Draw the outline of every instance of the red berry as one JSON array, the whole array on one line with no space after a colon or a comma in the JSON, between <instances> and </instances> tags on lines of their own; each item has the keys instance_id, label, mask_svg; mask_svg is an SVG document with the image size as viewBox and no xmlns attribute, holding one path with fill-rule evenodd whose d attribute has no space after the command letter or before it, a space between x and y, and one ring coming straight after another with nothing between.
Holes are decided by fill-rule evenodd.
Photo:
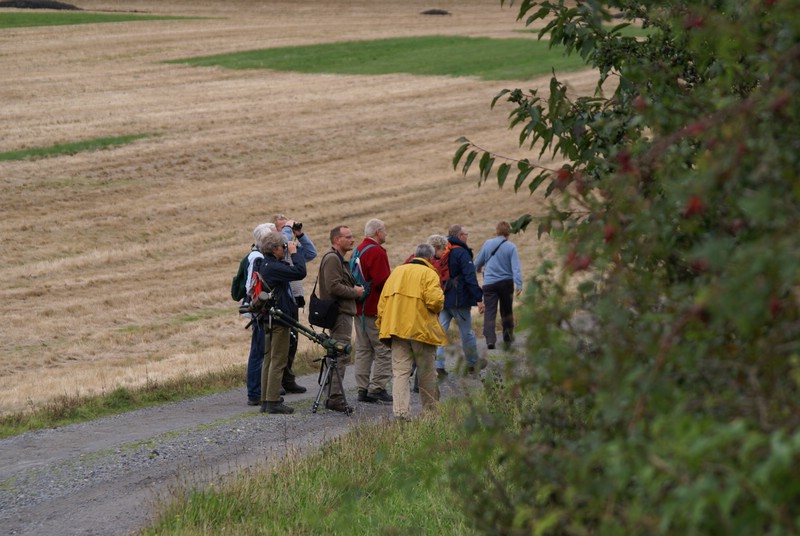
<instances>
[{"instance_id":1,"label":"red berry","mask_svg":"<svg viewBox=\"0 0 800 536\"><path fill-rule=\"evenodd\" d=\"M573 250L568 253L566 260L566 267L571 271L575 272L588 269L592 261L592 257L588 254L580 254Z\"/></svg>"},{"instance_id":2,"label":"red berry","mask_svg":"<svg viewBox=\"0 0 800 536\"><path fill-rule=\"evenodd\" d=\"M699 121L687 126L686 130L689 136L697 136L703 133L706 128L703 122Z\"/></svg>"},{"instance_id":3,"label":"red berry","mask_svg":"<svg viewBox=\"0 0 800 536\"><path fill-rule=\"evenodd\" d=\"M696 15L689 15L684 21L684 28L688 29L699 28L703 27L704 23L703 17Z\"/></svg>"},{"instance_id":4,"label":"red berry","mask_svg":"<svg viewBox=\"0 0 800 536\"><path fill-rule=\"evenodd\" d=\"M771 317L773 318L777 317L780 313L782 309L782 303L777 297L772 297L769 303L769 309Z\"/></svg>"},{"instance_id":5,"label":"red berry","mask_svg":"<svg viewBox=\"0 0 800 536\"><path fill-rule=\"evenodd\" d=\"M705 207L704 203L700 197L696 195L692 195L688 200L683 212L683 216L687 218L702 214L704 211Z\"/></svg>"},{"instance_id":6,"label":"red berry","mask_svg":"<svg viewBox=\"0 0 800 536\"><path fill-rule=\"evenodd\" d=\"M607 223L604 228L604 243L611 243L616 236L617 232L617 227L611 223Z\"/></svg>"}]
</instances>

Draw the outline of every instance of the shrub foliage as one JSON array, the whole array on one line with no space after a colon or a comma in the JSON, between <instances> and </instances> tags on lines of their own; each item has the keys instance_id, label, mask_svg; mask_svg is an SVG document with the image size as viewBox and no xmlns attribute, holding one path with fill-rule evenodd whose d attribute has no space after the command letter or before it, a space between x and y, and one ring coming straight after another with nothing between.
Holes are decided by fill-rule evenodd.
<instances>
[{"instance_id":1,"label":"shrub foliage","mask_svg":"<svg viewBox=\"0 0 800 536\"><path fill-rule=\"evenodd\" d=\"M547 21L539 36L582 57L600 76L595 94L575 98L554 73L546 96L537 89L504 89L494 100L513 103L509 122L533 157L518 162L482 149L463 137L453 163L466 174L477 171L482 181L514 182L514 190L544 190L549 201L546 213L522 216L514 226L551 234L561 246L562 262L542 264L528 288L529 374L505 380L505 396L536 392L538 403L521 403L508 419L486 408L472 419L475 463L489 471L487 481L461 480L476 497L473 518L480 531L508 534L800 534L800 204L800 115L798 106L800 59L798 0L597 1L539 2L523 0L518 6L521 21ZM559 169L540 168L536 160L549 153L569 161ZM620 30L632 23L648 29L642 37L629 37Z\"/></svg>"}]
</instances>

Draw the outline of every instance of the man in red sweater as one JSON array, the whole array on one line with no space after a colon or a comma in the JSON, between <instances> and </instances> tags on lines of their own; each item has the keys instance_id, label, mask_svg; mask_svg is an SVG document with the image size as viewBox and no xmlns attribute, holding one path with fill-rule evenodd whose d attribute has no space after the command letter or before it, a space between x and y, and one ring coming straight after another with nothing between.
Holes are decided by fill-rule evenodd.
<instances>
[{"instance_id":1,"label":"man in red sweater","mask_svg":"<svg viewBox=\"0 0 800 536\"><path fill-rule=\"evenodd\" d=\"M365 226L365 237L352 254L358 256L364 280L368 283L369 292L365 301L357 300L355 360L355 377L358 390L358 401L369 402L392 403L393 399L386 388L392 377L392 367L391 350L380 342L378 329L376 325L377 306L383 287L391 272L387 253L382 244L386 242L387 233L385 223L378 219L370 219Z\"/></svg>"}]
</instances>

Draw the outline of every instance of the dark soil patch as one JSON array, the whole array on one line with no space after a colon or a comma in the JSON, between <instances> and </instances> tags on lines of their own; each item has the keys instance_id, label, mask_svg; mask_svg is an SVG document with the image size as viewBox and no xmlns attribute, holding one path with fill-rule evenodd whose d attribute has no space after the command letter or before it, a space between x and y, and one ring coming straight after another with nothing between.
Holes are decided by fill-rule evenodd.
<instances>
[{"instance_id":1,"label":"dark soil patch","mask_svg":"<svg viewBox=\"0 0 800 536\"><path fill-rule=\"evenodd\" d=\"M4 1L0 1L0 8L36 9L67 10L82 10L74 5L51 0L6 0Z\"/></svg>"}]
</instances>

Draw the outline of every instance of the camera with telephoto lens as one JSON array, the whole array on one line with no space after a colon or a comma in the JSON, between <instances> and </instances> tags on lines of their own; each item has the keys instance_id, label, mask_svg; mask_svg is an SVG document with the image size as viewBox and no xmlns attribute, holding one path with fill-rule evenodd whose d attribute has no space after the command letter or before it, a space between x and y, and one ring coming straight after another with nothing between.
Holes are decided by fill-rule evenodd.
<instances>
[{"instance_id":1,"label":"camera with telephoto lens","mask_svg":"<svg viewBox=\"0 0 800 536\"><path fill-rule=\"evenodd\" d=\"M294 222L292 226L292 230L298 232L302 231L303 224L301 223L303 222L296 222L298 221Z\"/></svg>"},{"instance_id":2,"label":"camera with telephoto lens","mask_svg":"<svg viewBox=\"0 0 800 536\"><path fill-rule=\"evenodd\" d=\"M256 317L263 316L266 308L272 305L272 294L262 290L250 303L243 303L239 308L240 314L244 314L249 313Z\"/></svg>"}]
</instances>

